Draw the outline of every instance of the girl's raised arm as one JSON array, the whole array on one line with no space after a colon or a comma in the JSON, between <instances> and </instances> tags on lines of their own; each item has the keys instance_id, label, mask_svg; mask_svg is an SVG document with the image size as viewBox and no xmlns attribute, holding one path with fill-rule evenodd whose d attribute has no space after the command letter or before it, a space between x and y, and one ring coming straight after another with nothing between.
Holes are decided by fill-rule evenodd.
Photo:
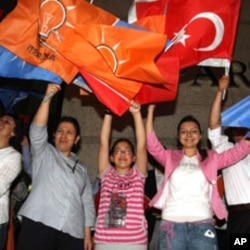
<instances>
[{"instance_id":1,"label":"girl's raised arm","mask_svg":"<svg viewBox=\"0 0 250 250\"><path fill-rule=\"evenodd\" d=\"M140 113L141 108L140 104L135 101L132 100L130 104L130 109L129 109L133 117L134 121L135 130L136 144L136 165L143 175L146 175L148 166L147 165L147 158L146 139L146 134L141 112Z\"/></svg>"}]
</instances>

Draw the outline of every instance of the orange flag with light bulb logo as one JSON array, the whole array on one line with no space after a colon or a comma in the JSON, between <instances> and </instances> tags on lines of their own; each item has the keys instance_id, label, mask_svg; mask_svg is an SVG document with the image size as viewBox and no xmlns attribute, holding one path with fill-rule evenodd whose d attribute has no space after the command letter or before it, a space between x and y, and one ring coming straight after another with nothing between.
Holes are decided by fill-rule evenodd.
<instances>
[{"instance_id":1,"label":"orange flag with light bulb logo","mask_svg":"<svg viewBox=\"0 0 250 250\"><path fill-rule=\"evenodd\" d=\"M50 70L61 77L65 82L70 83L74 78L78 72L78 70L76 66L59 53L55 49L48 46L41 46L41 42L45 41L47 37L52 35L56 37L56 39L62 39L58 30L61 26L72 27L76 24L89 23L96 22L109 24L110 25L116 22L118 18L107 12L90 4L86 1L80 0L64 0L60 1L54 0L37 1L31 0L18 0L17 6L15 8L12 12L8 14L0 24L0 45L7 49L26 62L39 67ZM16 58L12 58L13 62ZM1 63L5 63L2 59ZM40 38L39 35L39 29L40 31Z\"/></svg>"},{"instance_id":2,"label":"orange flag with light bulb logo","mask_svg":"<svg viewBox=\"0 0 250 250\"><path fill-rule=\"evenodd\" d=\"M121 27L121 21L111 14L83 0L44 0L39 3L29 0L20 0L17 6L13 11L0 25L0 45L9 50L28 63L47 69L59 75L65 82L70 83L79 72L85 72L90 76L88 80L95 79L101 83L105 83L108 89L119 96L123 96L125 101L137 98L143 103L173 100L176 94L179 71L178 59L164 60L164 65L169 71L169 79L165 69L163 74L158 60L168 41L166 35L147 30L143 28L130 25ZM95 93L102 95L102 92L91 83ZM112 105L120 105L119 98ZM4 29L11 26L12 24L14 29ZM110 98L104 96L100 99ZM119 116L124 110L118 112ZM154 88L158 89L154 92Z\"/></svg>"},{"instance_id":3,"label":"orange flag with light bulb logo","mask_svg":"<svg viewBox=\"0 0 250 250\"><path fill-rule=\"evenodd\" d=\"M76 75L78 71L76 67L72 64L65 60L63 56L45 47L41 47L39 44L38 29L39 7L39 1L27 0L19 0L15 8L0 24L0 45L13 53L20 58L24 60L24 63L27 62L33 65L48 69L54 72L62 77L66 82L70 82L75 75ZM15 56L11 60L15 61ZM4 63L2 59L2 63Z\"/></svg>"},{"instance_id":4,"label":"orange flag with light bulb logo","mask_svg":"<svg viewBox=\"0 0 250 250\"><path fill-rule=\"evenodd\" d=\"M135 30L130 30L123 28L100 25L94 25L80 27L76 27L73 37L69 35L73 33L65 29L60 31L64 38L62 42L47 39L51 46L56 47L59 52L68 60L75 64L80 69L85 71L110 85L114 89L131 100L137 94L143 83L161 84L166 82L166 81L156 65L154 61L157 55L161 53L166 43L166 36L154 33ZM159 41L153 44L152 41ZM124 34L121 38L120 34ZM81 41L88 41L84 43Z\"/></svg>"}]
</instances>

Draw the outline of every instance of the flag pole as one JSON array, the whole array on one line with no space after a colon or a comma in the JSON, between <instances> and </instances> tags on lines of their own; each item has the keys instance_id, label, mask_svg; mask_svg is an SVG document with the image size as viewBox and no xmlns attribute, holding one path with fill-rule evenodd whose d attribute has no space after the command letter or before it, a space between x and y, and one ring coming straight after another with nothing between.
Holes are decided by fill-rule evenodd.
<instances>
[{"instance_id":1,"label":"flag pole","mask_svg":"<svg viewBox=\"0 0 250 250\"><path fill-rule=\"evenodd\" d=\"M228 76L229 74L229 70L230 66L227 67L226 65L225 70L225 75ZM225 100L226 94L227 92L225 88L223 91L222 100Z\"/></svg>"}]
</instances>

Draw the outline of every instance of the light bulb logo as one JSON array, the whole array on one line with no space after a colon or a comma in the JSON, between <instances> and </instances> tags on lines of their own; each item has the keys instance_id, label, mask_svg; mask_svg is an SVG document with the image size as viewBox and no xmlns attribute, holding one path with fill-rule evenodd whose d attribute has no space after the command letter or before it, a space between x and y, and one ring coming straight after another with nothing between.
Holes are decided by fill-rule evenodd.
<instances>
[{"instance_id":1,"label":"light bulb logo","mask_svg":"<svg viewBox=\"0 0 250 250\"><path fill-rule=\"evenodd\" d=\"M66 19L66 10L63 4L58 0L45 0L41 3L40 8L39 29L39 35L41 40L44 41L48 38L51 32L54 32L63 25Z\"/></svg>"}]
</instances>

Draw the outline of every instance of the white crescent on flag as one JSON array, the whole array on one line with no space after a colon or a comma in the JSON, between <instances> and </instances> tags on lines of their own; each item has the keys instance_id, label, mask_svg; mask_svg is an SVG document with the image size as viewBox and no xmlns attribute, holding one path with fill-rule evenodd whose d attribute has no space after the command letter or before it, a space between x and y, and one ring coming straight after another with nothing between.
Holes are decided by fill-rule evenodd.
<instances>
[{"instance_id":1,"label":"white crescent on flag","mask_svg":"<svg viewBox=\"0 0 250 250\"><path fill-rule=\"evenodd\" d=\"M205 18L212 22L215 28L215 35L214 39L212 43L206 47L202 48L193 48L193 50L200 51L211 51L217 48L220 44L223 38L224 34L224 26L223 22L219 16L212 12L204 12L196 15L186 24L184 25L178 33L175 33L175 37L172 40L171 46L167 47L166 51L167 50L172 46L177 43L179 42L183 44L184 47L185 45L185 40L192 36L185 33L185 32L187 28L193 21L201 18Z\"/></svg>"},{"instance_id":2,"label":"white crescent on flag","mask_svg":"<svg viewBox=\"0 0 250 250\"><path fill-rule=\"evenodd\" d=\"M194 50L205 51L209 51L213 50L219 46L223 38L224 34L224 25L222 20L219 16L214 13L210 12L205 12L197 15L192 18L189 23L190 24L191 22L200 18L205 18L209 20L213 23L214 26L216 31L214 40L213 41L209 46L202 48L197 48Z\"/></svg>"}]
</instances>

